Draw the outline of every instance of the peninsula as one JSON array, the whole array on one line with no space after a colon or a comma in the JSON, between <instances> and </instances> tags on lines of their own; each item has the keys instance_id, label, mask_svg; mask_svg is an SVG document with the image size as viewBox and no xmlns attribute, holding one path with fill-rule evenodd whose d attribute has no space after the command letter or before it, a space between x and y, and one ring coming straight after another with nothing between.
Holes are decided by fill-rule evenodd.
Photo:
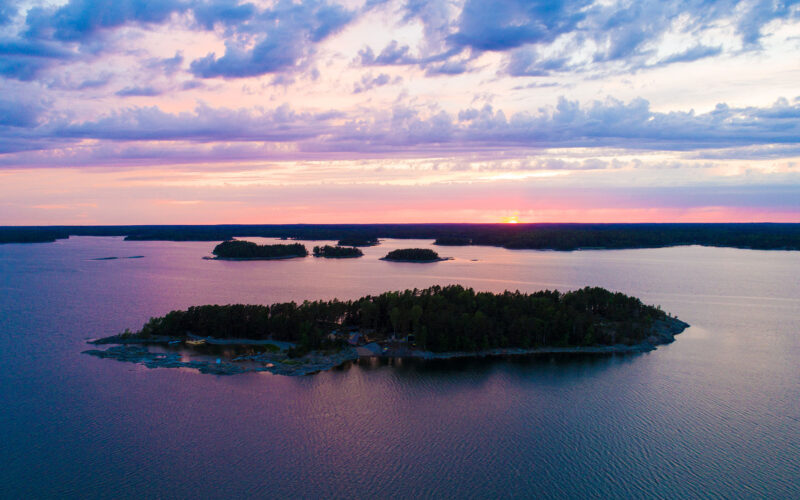
<instances>
[{"instance_id":1,"label":"peninsula","mask_svg":"<svg viewBox=\"0 0 800 500\"><path fill-rule=\"evenodd\" d=\"M383 293L348 301L313 301L281 303L269 305L209 305L192 307L149 320L140 330L91 341L96 345L116 344L107 350L90 349L87 354L158 367L184 366L220 374L260 371L292 375L306 374L323 370L363 357L396 357L439 358L548 353L582 353L645 352L672 340L689 325L655 307L646 305L636 298L595 287L563 293L557 291L489 293L452 285ZM181 350L183 356L200 355L200 359L185 361L175 350ZM216 361L202 359L203 355L217 357ZM147 346L160 348L168 351L150 351Z\"/></svg>"},{"instance_id":2,"label":"peninsula","mask_svg":"<svg viewBox=\"0 0 800 500\"><path fill-rule=\"evenodd\" d=\"M441 261L446 260L450 260L453 258L443 258L439 256L437 252L429 249L411 248L407 249L399 249L391 251L384 257L380 260L400 262L415 262L424 263Z\"/></svg>"},{"instance_id":3,"label":"peninsula","mask_svg":"<svg viewBox=\"0 0 800 500\"><path fill-rule=\"evenodd\" d=\"M228 260L267 260L284 259L300 257L306 257L309 253L303 244L296 243L292 244L283 244L261 245L252 242L237 240L229 240L219 244L214 248L213 253L217 259Z\"/></svg>"}]
</instances>

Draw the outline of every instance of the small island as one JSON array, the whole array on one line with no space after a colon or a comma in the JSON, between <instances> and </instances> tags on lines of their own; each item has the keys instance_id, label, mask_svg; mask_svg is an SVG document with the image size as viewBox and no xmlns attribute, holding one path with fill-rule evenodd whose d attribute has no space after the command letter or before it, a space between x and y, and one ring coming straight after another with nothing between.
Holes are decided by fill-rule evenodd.
<instances>
[{"instance_id":1,"label":"small island","mask_svg":"<svg viewBox=\"0 0 800 500\"><path fill-rule=\"evenodd\" d=\"M451 260L453 259L448 257L444 258L439 256L438 253L430 249L410 248L408 249L399 249L391 251L384 257L380 260L399 262L411 262L420 263L435 262L447 260Z\"/></svg>"},{"instance_id":2,"label":"small island","mask_svg":"<svg viewBox=\"0 0 800 500\"><path fill-rule=\"evenodd\" d=\"M338 246L324 245L326 246L315 246L313 249L313 254L315 257L332 258L355 258L363 256L363 252L359 249L354 247Z\"/></svg>"},{"instance_id":3,"label":"small island","mask_svg":"<svg viewBox=\"0 0 800 500\"><path fill-rule=\"evenodd\" d=\"M472 245L473 242L471 238L459 236L440 236L434 241L434 245L443 246L465 246Z\"/></svg>"},{"instance_id":4,"label":"small island","mask_svg":"<svg viewBox=\"0 0 800 500\"><path fill-rule=\"evenodd\" d=\"M91 355L142 364L149 367L191 367L207 373L226 374L261 371L290 375L302 375L325 370L362 357L408 357L425 359L555 353L593 353L646 352L671 341L689 325L655 307L645 305L637 298L595 287L563 293L556 291L491 293L453 285L383 293L348 301L333 300L280 303L269 305L209 305L192 307L149 320L140 330L91 341L95 345L115 345L105 350L95 349L84 351Z\"/></svg>"},{"instance_id":5,"label":"small island","mask_svg":"<svg viewBox=\"0 0 800 500\"><path fill-rule=\"evenodd\" d=\"M374 246L378 245L379 241L377 237L372 237L366 236L364 237L346 237L339 240L337 244L339 246L361 247Z\"/></svg>"},{"instance_id":6,"label":"small island","mask_svg":"<svg viewBox=\"0 0 800 500\"><path fill-rule=\"evenodd\" d=\"M261 245L251 242L239 240L229 240L219 244L214 248L213 253L216 259L223 260L268 260L285 259L301 257L306 257L308 254L306 247L302 244L297 243L293 244L281 244Z\"/></svg>"}]
</instances>

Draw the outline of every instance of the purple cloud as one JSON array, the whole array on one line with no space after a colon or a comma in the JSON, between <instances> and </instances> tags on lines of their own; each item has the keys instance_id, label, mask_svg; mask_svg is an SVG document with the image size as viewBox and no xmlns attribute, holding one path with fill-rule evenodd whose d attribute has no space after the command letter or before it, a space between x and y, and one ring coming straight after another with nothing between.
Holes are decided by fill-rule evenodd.
<instances>
[{"instance_id":1,"label":"purple cloud","mask_svg":"<svg viewBox=\"0 0 800 500\"><path fill-rule=\"evenodd\" d=\"M190 70L196 77L207 78L219 77L228 78L238 78L279 72L293 68L309 53L311 45L319 42L341 29L355 17L355 13L337 5L315 0L309 0L299 3L281 0L271 9L264 10L232 30L236 36L227 39L225 55L218 57L214 52L191 63Z\"/></svg>"},{"instance_id":2,"label":"purple cloud","mask_svg":"<svg viewBox=\"0 0 800 500\"><path fill-rule=\"evenodd\" d=\"M791 154L800 143L800 101L780 100L770 107L732 108L722 104L710 112L696 115L693 111L664 113L652 111L646 99L636 99L627 103L612 99L597 101L586 106L561 98L554 108L535 114L523 113L507 114L490 106L464 109L455 116L442 111L427 116L412 108L397 106L389 113L380 113L370 117L349 117L339 112L305 113L295 111L286 105L270 110L238 110L200 106L190 113L167 113L155 107L122 109L93 121L66 121L59 116L45 120L41 106L19 107L8 101L0 108L3 114L0 138L6 152L45 149L58 150L65 142L87 139L113 141L122 143L184 141L214 144L237 143L281 143L294 144L290 152L279 154L284 160L321 157L376 157L390 154L421 157L452 152L509 151L529 151L533 149L589 147L635 150L711 151L714 157L746 158L754 154L747 147L771 145L795 146L784 150ZM246 152L254 158L276 158L270 151L255 148Z\"/></svg>"}]
</instances>

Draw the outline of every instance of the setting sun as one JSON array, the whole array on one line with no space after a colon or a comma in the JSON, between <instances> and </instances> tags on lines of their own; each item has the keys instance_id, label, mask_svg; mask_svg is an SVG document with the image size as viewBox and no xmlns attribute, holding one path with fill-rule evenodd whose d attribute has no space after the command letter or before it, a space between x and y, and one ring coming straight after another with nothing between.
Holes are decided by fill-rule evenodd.
<instances>
[{"instance_id":1,"label":"setting sun","mask_svg":"<svg viewBox=\"0 0 800 500\"><path fill-rule=\"evenodd\" d=\"M512 224L516 224L519 223L518 216L514 215L515 216L503 217L501 220L502 223Z\"/></svg>"}]
</instances>

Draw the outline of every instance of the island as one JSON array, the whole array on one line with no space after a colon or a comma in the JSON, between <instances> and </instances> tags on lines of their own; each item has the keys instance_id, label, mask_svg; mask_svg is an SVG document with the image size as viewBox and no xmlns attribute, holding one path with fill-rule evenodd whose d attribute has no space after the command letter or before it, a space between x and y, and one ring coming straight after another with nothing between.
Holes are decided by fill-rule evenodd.
<instances>
[{"instance_id":1,"label":"island","mask_svg":"<svg viewBox=\"0 0 800 500\"><path fill-rule=\"evenodd\" d=\"M375 246L379 244L379 241L377 237L367 236L362 237L347 237L343 238L338 241L337 245L342 246L360 247Z\"/></svg>"},{"instance_id":2,"label":"island","mask_svg":"<svg viewBox=\"0 0 800 500\"><path fill-rule=\"evenodd\" d=\"M429 249L411 248L407 249L399 249L391 251L384 257L380 260L399 262L405 262L424 263L448 260L452 260L452 258L446 257L444 258L439 256L437 252Z\"/></svg>"},{"instance_id":3,"label":"island","mask_svg":"<svg viewBox=\"0 0 800 500\"><path fill-rule=\"evenodd\" d=\"M346 301L337 300L278 303L270 305L205 305L170 312L166 316L151 319L139 330L91 341L95 346L114 344L108 349L92 349L84 352L91 355L142 364L149 367L191 367L207 373L226 374L260 371L290 375L303 375L329 369L363 357L408 357L425 359L555 353L625 353L646 352L671 341L689 325L656 307L644 304L637 298L593 286L564 293L548 290L531 293L506 291L502 293L480 292L457 285L381 293Z\"/></svg>"},{"instance_id":4,"label":"island","mask_svg":"<svg viewBox=\"0 0 800 500\"><path fill-rule=\"evenodd\" d=\"M228 240L219 244L214 248L213 253L217 259L224 260L268 260L285 259L301 257L306 257L309 253L303 244L296 243L292 244L281 244L261 245L251 242L239 240Z\"/></svg>"},{"instance_id":5,"label":"island","mask_svg":"<svg viewBox=\"0 0 800 500\"><path fill-rule=\"evenodd\" d=\"M354 247L338 246L324 245L326 246L315 246L313 249L313 254L315 257L334 258L355 258L363 256L363 252L359 249Z\"/></svg>"}]
</instances>

